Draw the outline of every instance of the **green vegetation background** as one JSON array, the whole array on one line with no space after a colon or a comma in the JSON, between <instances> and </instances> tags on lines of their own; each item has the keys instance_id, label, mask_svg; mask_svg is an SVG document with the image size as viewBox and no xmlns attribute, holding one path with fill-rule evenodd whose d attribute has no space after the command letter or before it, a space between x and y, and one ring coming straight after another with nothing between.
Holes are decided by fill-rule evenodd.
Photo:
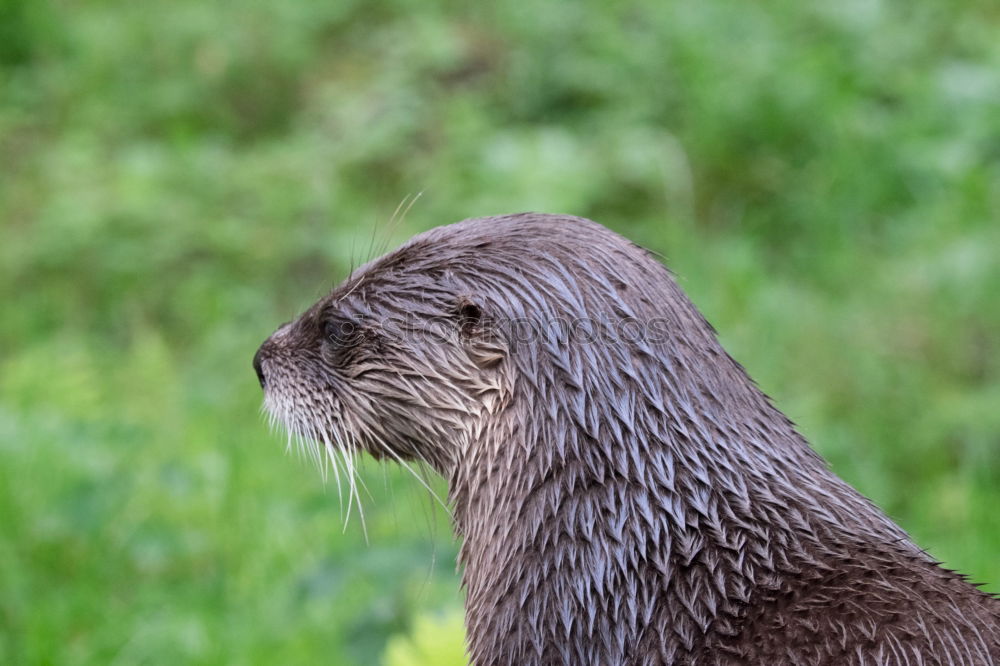
<instances>
[{"instance_id":1,"label":"green vegetation background","mask_svg":"<svg viewBox=\"0 0 1000 666\"><path fill-rule=\"evenodd\" d=\"M686 1L682 0L464 3L427 0L137 3L107 0L0 0L0 664L422 664L460 661L459 589L447 519L415 481L393 468L366 466L367 545L356 513L345 522L335 486L265 429L250 358L270 331L308 305L378 247L465 217L533 209L589 216L662 253L728 346L842 475L881 506L937 557L1000 592L1000 32L1000 6L991 0ZM423 194L395 229L387 222L402 199Z\"/></svg>"}]
</instances>

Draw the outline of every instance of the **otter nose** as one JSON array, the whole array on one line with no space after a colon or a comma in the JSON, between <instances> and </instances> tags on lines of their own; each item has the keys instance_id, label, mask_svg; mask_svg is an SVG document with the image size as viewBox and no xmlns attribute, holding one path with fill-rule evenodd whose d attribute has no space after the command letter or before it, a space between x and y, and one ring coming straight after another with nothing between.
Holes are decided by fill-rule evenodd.
<instances>
[{"instance_id":1,"label":"otter nose","mask_svg":"<svg viewBox=\"0 0 1000 666\"><path fill-rule=\"evenodd\" d=\"M262 366L262 351L264 347L258 349L253 358L253 366L262 389L265 388L265 378Z\"/></svg>"}]
</instances>

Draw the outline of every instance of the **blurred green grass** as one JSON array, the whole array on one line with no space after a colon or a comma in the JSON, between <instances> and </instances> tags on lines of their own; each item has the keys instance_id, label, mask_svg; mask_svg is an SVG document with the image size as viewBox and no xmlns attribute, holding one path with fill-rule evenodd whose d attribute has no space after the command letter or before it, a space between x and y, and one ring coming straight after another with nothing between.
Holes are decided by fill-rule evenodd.
<instances>
[{"instance_id":1,"label":"blurred green grass","mask_svg":"<svg viewBox=\"0 0 1000 666\"><path fill-rule=\"evenodd\" d=\"M844 477L883 507L938 558L1000 592L1000 260L1000 8L985 0L790 2L493 3L474 6L451 2L242 3L0 0L0 526L0 664L246 663L419 663L426 645L399 637L460 604L448 523L416 482L392 468L366 466L368 545L355 515L344 530L336 490L263 426L250 358L262 338L319 296L376 248L464 217L532 209L589 216L662 253L728 347ZM387 223L401 198L424 193L397 229Z\"/></svg>"}]
</instances>

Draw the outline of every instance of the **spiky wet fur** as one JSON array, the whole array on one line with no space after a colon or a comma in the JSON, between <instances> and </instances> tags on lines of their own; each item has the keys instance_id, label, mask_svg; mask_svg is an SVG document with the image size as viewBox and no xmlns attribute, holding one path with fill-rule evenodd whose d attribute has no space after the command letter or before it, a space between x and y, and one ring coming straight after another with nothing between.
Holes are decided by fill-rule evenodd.
<instances>
[{"instance_id":1,"label":"spiky wet fur","mask_svg":"<svg viewBox=\"0 0 1000 666\"><path fill-rule=\"evenodd\" d=\"M366 265L296 321L281 328L261 347L267 409L293 433L318 443L322 452L366 450L379 458L426 461L447 478L463 571L469 656L474 664L991 664L1000 661L1000 603L934 561L876 507L838 478L719 345L713 331L658 261L644 250L591 221L563 216L526 214L469 220L420 234L398 250ZM610 343L570 341L551 323L576 319L665 323L658 336L640 335ZM324 325L345 317L360 324L362 333L348 344L330 344ZM513 334L504 321L535 324L536 337Z\"/></svg>"}]
</instances>

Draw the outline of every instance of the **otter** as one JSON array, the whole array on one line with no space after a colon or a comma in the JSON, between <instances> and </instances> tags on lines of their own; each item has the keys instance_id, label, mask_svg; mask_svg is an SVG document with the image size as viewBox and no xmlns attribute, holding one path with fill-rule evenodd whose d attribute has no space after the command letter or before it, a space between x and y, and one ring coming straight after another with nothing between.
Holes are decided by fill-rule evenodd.
<instances>
[{"instance_id":1,"label":"otter","mask_svg":"<svg viewBox=\"0 0 1000 666\"><path fill-rule=\"evenodd\" d=\"M366 452L380 459L426 462L447 479L466 598L467 653L476 665L839 664L1000 664L1000 601L934 561L879 509L837 476L716 340L715 332L653 254L592 221L574 217L527 213L467 220L421 233L398 249L361 267L331 293L264 341L253 361L271 415L322 451Z\"/></svg>"}]
</instances>

